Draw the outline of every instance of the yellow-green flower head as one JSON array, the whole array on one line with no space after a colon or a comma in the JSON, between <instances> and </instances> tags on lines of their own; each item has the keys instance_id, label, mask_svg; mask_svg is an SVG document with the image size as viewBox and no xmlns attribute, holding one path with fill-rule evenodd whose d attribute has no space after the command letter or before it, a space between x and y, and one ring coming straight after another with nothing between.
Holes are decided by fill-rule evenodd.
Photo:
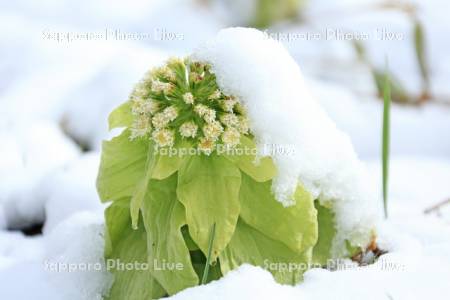
<instances>
[{"instance_id":1,"label":"yellow-green flower head","mask_svg":"<svg viewBox=\"0 0 450 300\"><path fill-rule=\"evenodd\" d=\"M192 94L193 93L188 92L183 95L183 100L184 100L186 104L193 104L194 102L194 98Z\"/></svg>"},{"instance_id":2,"label":"yellow-green flower head","mask_svg":"<svg viewBox=\"0 0 450 300\"><path fill-rule=\"evenodd\" d=\"M154 115L152 119L152 123L155 128L160 129L165 127L169 124L170 120L164 112L160 112L155 115Z\"/></svg>"},{"instance_id":3,"label":"yellow-green flower head","mask_svg":"<svg viewBox=\"0 0 450 300\"><path fill-rule=\"evenodd\" d=\"M240 121L238 116L232 113L226 113L220 117L220 120L225 126L230 127L238 127Z\"/></svg>"},{"instance_id":4,"label":"yellow-green flower head","mask_svg":"<svg viewBox=\"0 0 450 300\"><path fill-rule=\"evenodd\" d=\"M185 138L195 138L197 134L198 128L198 126L192 121L188 121L190 122L186 122L181 125L179 131L181 136Z\"/></svg>"},{"instance_id":5,"label":"yellow-green flower head","mask_svg":"<svg viewBox=\"0 0 450 300\"><path fill-rule=\"evenodd\" d=\"M237 129L233 128L228 128L223 132L222 136L222 140L226 146L231 147L233 147L239 144L240 140L240 133Z\"/></svg>"},{"instance_id":6,"label":"yellow-green flower head","mask_svg":"<svg viewBox=\"0 0 450 300\"><path fill-rule=\"evenodd\" d=\"M132 96L136 99L141 99L147 95L149 91L148 90L142 83L138 83L136 86Z\"/></svg>"},{"instance_id":7,"label":"yellow-green flower head","mask_svg":"<svg viewBox=\"0 0 450 300\"><path fill-rule=\"evenodd\" d=\"M221 93L220 90L216 90L207 98L210 100L216 100L220 98L221 97Z\"/></svg>"},{"instance_id":8,"label":"yellow-green flower head","mask_svg":"<svg viewBox=\"0 0 450 300\"><path fill-rule=\"evenodd\" d=\"M163 67L162 74L167 80L174 81L176 80L176 75L174 71L168 67L166 66L167 67Z\"/></svg>"},{"instance_id":9,"label":"yellow-green flower head","mask_svg":"<svg viewBox=\"0 0 450 300\"><path fill-rule=\"evenodd\" d=\"M131 138L133 139L138 137L142 137L144 136L151 131L151 127L150 120L149 116L145 115L138 115L133 121L133 125L131 129Z\"/></svg>"},{"instance_id":10,"label":"yellow-green flower head","mask_svg":"<svg viewBox=\"0 0 450 300\"><path fill-rule=\"evenodd\" d=\"M170 147L174 145L174 132L168 129L158 129L153 132L152 137L158 147L163 147L168 146Z\"/></svg>"},{"instance_id":11,"label":"yellow-green flower head","mask_svg":"<svg viewBox=\"0 0 450 300\"><path fill-rule=\"evenodd\" d=\"M198 144L198 149L207 155L209 155L214 151L215 147L215 142L204 137L201 137Z\"/></svg>"},{"instance_id":12,"label":"yellow-green flower head","mask_svg":"<svg viewBox=\"0 0 450 300\"><path fill-rule=\"evenodd\" d=\"M233 109L237 102L237 100L236 99L232 97L227 97L229 98L224 99L220 104L223 110L225 110L227 112L233 112Z\"/></svg>"},{"instance_id":13,"label":"yellow-green flower head","mask_svg":"<svg viewBox=\"0 0 450 300\"><path fill-rule=\"evenodd\" d=\"M215 122L207 123L203 128L203 132L205 137L209 140L213 141L217 141L223 131L223 128L219 121L213 121Z\"/></svg>"},{"instance_id":14,"label":"yellow-green flower head","mask_svg":"<svg viewBox=\"0 0 450 300\"><path fill-rule=\"evenodd\" d=\"M196 113L201 117L203 117L206 113L208 111L208 107L202 104L199 104L194 107L195 114Z\"/></svg>"},{"instance_id":15,"label":"yellow-green flower head","mask_svg":"<svg viewBox=\"0 0 450 300\"><path fill-rule=\"evenodd\" d=\"M172 105L172 106L165 108L163 112L166 118L170 121L172 121L176 119L178 115L178 111L176 107Z\"/></svg>"},{"instance_id":16,"label":"yellow-green flower head","mask_svg":"<svg viewBox=\"0 0 450 300\"><path fill-rule=\"evenodd\" d=\"M192 83L199 83L204 79L202 75L195 72L191 72L189 75L190 78L189 78Z\"/></svg>"},{"instance_id":17,"label":"yellow-green flower head","mask_svg":"<svg viewBox=\"0 0 450 300\"><path fill-rule=\"evenodd\" d=\"M170 92L173 86L172 85L170 82L163 82L157 79L153 81L152 82L151 86L152 92L159 93L163 92L167 94L168 93Z\"/></svg>"},{"instance_id":18,"label":"yellow-green flower head","mask_svg":"<svg viewBox=\"0 0 450 300\"><path fill-rule=\"evenodd\" d=\"M150 75L153 77L162 77L167 80L172 82L176 80L176 74L172 69L167 66L162 66L164 67L160 67L153 69L150 73Z\"/></svg>"},{"instance_id":19,"label":"yellow-green flower head","mask_svg":"<svg viewBox=\"0 0 450 300\"><path fill-rule=\"evenodd\" d=\"M242 117L242 115L239 119L238 129L240 132L241 133L245 135L249 134L249 130L250 131L247 117Z\"/></svg>"},{"instance_id":20,"label":"yellow-green flower head","mask_svg":"<svg viewBox=\"0 0 450 300\"><path fill-rule=\"evenodd\" d=\"M132 112L137 115L144 114L150 115L153 114L159 110L159 106L158 102L151 100L143 100L142 98L138 98L133 101Z\"/></svg>"},{"instance_id":21,"label":"yellow-green flower head","mask_svg":"<svg viewBox=\"0 0 450 300\"><path fill-rule=\"evenodd\" d=\"M204 116L203 114L203 119L208 123L214 123L216 119L216 111L213 109L207 109L205 112Z\"/></svg>"},{"instance_id":22,"label":"yellow-green flower head","mask_svg":"<svg viewBox=\"0 0 450 300\"><path fill-rule=\"evenodd\" d=\"M130 139L150 138L159 147L171 147L184 140L189 141L191 145L208 155L214 151L217 144L223 144L229 147L233 147L239 144L241 135L251 134L248 127L247 116L238 98L226 94L218 87L215 75L210 71L211 67L207 64L186 59L184 60L175 58L169 60L164 66L154 69L146 74L144 78L135 87L130 96L131 111L134 119L130 129L131 133Z\"/></svg>"}]
</instances>

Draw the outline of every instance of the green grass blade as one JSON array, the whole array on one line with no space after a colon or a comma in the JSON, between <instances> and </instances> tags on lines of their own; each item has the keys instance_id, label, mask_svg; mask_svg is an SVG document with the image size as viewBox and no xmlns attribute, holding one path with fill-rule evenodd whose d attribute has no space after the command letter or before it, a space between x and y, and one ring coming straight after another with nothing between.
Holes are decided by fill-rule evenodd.
<instances>
[{"instance_id":1,"label":"green grass blade","mask_svg":"<svg viewBox=\"0 0 450 300\"><path fill-rule=\"evenodd\" d=\"M210 266L211 260L211 254L213 246L215 235L215 230L216 224L214 223L211 231L208 249L208 254L206 260L206 262L202 278L201 285L206 284L209 273Z\"/></svg>"},{"instance_id":2,"label":"green grass blade","mask_svg":"<svg viewBox=\"0 0 450 300\"><path fill-rule=\"evenodd\" d=\"M420 21L416 19L414 22L414 43L416 55L417 60L423 84L423 88L425 93L427 93L429 89L429 72L426 58L425 39L425 34L423 26Z\"/></svg>"},{"instance_id":3,"label":"green grass blade","mask_svg":"<svg viewBox=\"0 0 450 300\"><path fill-rule=\"evenodd\" d=\"M386 219L388 216L388 207L387 209L388 201L388 187L389 165L389 157L390 135L390 116L391 96L391 92L389 74L388 70L386 70L384 83L383 88L383 96L384 100L383 113L383 118L382 141L382 174L383 196L384 214ZM388 67L385 68L388 69Z\"/></svg>"}]
</instances>

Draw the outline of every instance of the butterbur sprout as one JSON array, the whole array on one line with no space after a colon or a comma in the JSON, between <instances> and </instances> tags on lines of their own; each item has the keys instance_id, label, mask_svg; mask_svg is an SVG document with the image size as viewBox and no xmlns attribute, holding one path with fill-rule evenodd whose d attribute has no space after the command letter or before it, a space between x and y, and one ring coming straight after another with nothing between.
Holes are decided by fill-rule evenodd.
<instances>
[{"instance_id":1,"label":"butterbur sprout","mask_svg":"<svg viewBox=\"0 0 450 300\"><path fill-rule=\"evenodd\" d=\"M216 280L245 263L261 267L274 264L308 266L304 268L268 268L275 280L283 284L295 284L301 281L307 268L312 265L325 266L330 259L355 257L376 245L372 211L366 208L372 194L366 186L366 178L349 142L304 90L299 93L275 93L279 91L296 91L303 81L300 71L284 49L259 32L249 29L235 28L221 31L219 39L188 59L173 58L162 66L147 73L135 87L128 101L112 112L109 119L111 128L126 127L119 136L104 142L97 186L100 200L113 202L105 211L105 259L149 261L149 270L112 271L115 275L108 299L155 299L175 294L187 288ZM156 269L154 262L180 263L184 268L176 271ZM265 146L278 147L292 144L293 151L289 155L277 150L267 153ZM276 56L282 59L268 61L264 58ZM253 55L253 49L257 49L265 55ZM245 43L248 51L237 51ZM278 79L271 74L281 74Z\"/></svg>"}]
</instances>

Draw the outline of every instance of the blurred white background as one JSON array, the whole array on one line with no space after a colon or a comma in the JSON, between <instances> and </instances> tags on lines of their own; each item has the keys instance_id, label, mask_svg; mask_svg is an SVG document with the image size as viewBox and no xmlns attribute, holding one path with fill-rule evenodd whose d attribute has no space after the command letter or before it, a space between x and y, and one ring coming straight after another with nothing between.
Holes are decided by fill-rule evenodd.
<instances>
[{"instance_id":1,"label":"blurred white background","mask_svg":"<svg viewBox=\"0 0 450 300\"><path fill-rule=\"evenodd\" d=\"M52 279L45 278L42 263L47 257L75 258L85 252L98 258L102 253L92 232L84 234L86 226L93 226L101 233L103 207L99 202L94 188L102 140L111 135L107 130L107 115L116 106L127 99L129 92L145 71L172 55L186 55L213 36L222 28L233 26L258 26L283 43L303 70L311 89L337 126L349 134L360 157L366 162L375 182L379 185L381 178L380 162L382 106L374 75L385 71L386 57L396 86L392 110L391 173L390 180L392 220L400 226L408 226L412 217L419 221L407 228L414 235L423 224L431 224L428 234L447 235L450 216L447 205L425 216L424 210L450 198L450 23L446 2L437 0L414 2L409 1L301 0L260 1L256 0L201 0L63 1L49 0L38 1L0 1L0 299L52 299L77 298L78 292L67 287L63 293L49 286ZM86 293L103 279L99 276L85 285Z\"/></svg>"}]
</instances>

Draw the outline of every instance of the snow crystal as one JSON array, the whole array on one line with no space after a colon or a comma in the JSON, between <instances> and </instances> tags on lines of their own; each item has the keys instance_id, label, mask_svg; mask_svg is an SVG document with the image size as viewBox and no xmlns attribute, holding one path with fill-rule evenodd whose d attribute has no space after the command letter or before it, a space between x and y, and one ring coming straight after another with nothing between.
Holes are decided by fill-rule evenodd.
<instances>
[{"instance_id":1,"label":"snow crystal","mask_svg":"<svg viewBox=\"0 0 450 300\"><path fill-rule=\"evenodd\" d=\"M282 45L278 42L269 38L263 33L255 29L231 28L220 31L217 37L200 48L193 54L193 58L210 63L217 77L218 84L225 92L240 97L246 107L250 118L250 126L257 139L258 149L261 155L271 154L278 169L278 175L274 180L272 188L278 200L287 206L292 203L291 197L299 181L323 204L332 203L336 218L338 233L334 241L335 255L340 257L339 249L345 249L344 242L347 238L356 245L365 246L376 222L378 209L376 198L364 167L357 157L348 136L339 130L311 95L298 66ZM280 151L267 152L268 146L286 146L295 150L290 152Z\"/></svg>"}]
</instances>

